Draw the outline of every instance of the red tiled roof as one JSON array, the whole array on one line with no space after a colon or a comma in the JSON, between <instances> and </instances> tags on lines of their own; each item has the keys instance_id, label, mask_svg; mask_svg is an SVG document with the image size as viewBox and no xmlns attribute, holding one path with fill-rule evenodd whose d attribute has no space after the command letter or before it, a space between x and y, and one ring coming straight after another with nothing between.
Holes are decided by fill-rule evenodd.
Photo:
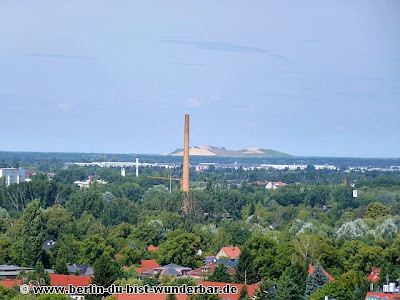
<instances>
[{"instance_id":1,"label":"red tiled roof","mask_svg":"<svg viewBox=\"0 0 400 300\"><path fill-rule=\"evenodd\" d=\"M328 276L330 281L333 281L334 279L332 276L323 269L323 273L327 276ZM311 265L309 267L308 274L311 274L314 270L315 266Z\"/></svg>"},{"instance_id":2,"label":"red tiled roof","mask_svg":"<svg viewBox=\"0 0 400 300\"><path fill-rule=\"evenodd\" d=\"M239 247L229 246L227 247L222 247L222 249L230 259L234 259L238 258L240 254L240 250Z\"/></svg>"},{"instance_id":3,"label":"red tiled roof","mask_svg":"<svg viewBox=\"0 0 400 300\"><path fill-rule=\"evenodd\" d=\"M159 247L158 247L151 245L149 246L148 246L147 250L150 251L159 251Z\"/></svg>"},{"instance_id":4,"label":"red tiled roof","mask_svg":"<svg viewBox=\"0 0 400 300\"><path fill-rule=\"evenodd\" d=\"M156 300L165 300L167 296L166 294L154 294L152 293L147 295L143 294L125 294L113 295L118 300L149 300L147 299ZM220 298L224 297L225 299L229 298L232 300L238 300L239 298L240 292L243 287L243 284L226 283L216 282L200 281L199 283L206 287L217 286L221 289L228 284L236 287L238 292L235 294L219 294ZM258 285L247 285L248 295L252 298L255 292L259 287ZM176 296L178 300L187 300L188 296L184 294L177 294Z\"/></svg>"},{"instance_id":5,"label":"red tiled roof","mask_svg":"<svg viewBox=\"0 0 400 300\"><path fill-rule=\"evenodd\" d=\"M13 279L9 279L7 280L0 280L0 285L2 285L7 288L12 288L16 285L21 285L23 281L21 280Z\"/></svg>"},{"instance_id":6,"label":"red tiled roof","mask_svg":"<svg viewBox=\"0 0 400 300\"><path fill-rule=\"evenodd\" d=\"M156 260L141 260L141 267L139 268L135 268L138 273L139 274L140 274L148 270L151 270L160 267Z\"/></svg>"},{"instance_id":7,"label":"red tiled roof","mask_svg":"<svg viewBox=\"0 0 400 300\"><path fill-rule=\"evenodd\" d=\"M116 258L120 258L121 256L121 254L117 253L113 256Z\"/></svg>"},{"instance_id":8,"label":"red tiled roof","mask_svg":"<svg viewBox=\"0 0 400 300\"><path fill-rule=\"evenodd\" d=\"M88 286L91 282L92 278L89 276L84 276L68 275L54 274L50 274L50 284L53 286L67 286L71 284L74 286Z\"/></svg>"},{"instance_id":9,"label":"red tiled roof","mask_svg":"<svg viewBox=\"0 0 400 300\"><path fill-rule=\"evenodd\" d=\"M25 178L28 178L32 175L36 175L37 174L36 171L28 170L26 170L25 173Z\"/></svg>"},{"instance_id":10,"label":"red tiled roof","mask_svg":"<svg viewBox=\"0 0 400 300\"><path fill-rule=\"evenodd\" d=\"M209 263L197 269L188 272L188 275L194 277L198 277L207 276L213 274L218 263L212 262ZM228 267L228 271L230 275L234 275L235 273L235 269L231 267ZM207 269L208 270L204 272L203 269Z\"/></svg>"},{"instance_id":11,"label":"red tiled roof","mask_svg":"<svg viewBox=\"0 0 400 300\"><path fill-rule=\"evenodd\" d=\"M374 267L372 267L372 270L369 276L368 277L368 281L373 282L371 283L375 283L380 280L380 270L378 268Z\"/></svg>"},{"instance_id":12,"label":"red tiled roof","mask_svg":"<svg viewBox=\"0 0 400 300\"><path fill-rule=\"evenodd\" d=\"M367 297L376 296L380 297L382 299L395 300L399 300L400 298L400 294L385 293L371 292L367 292L365 300Z\"/></svg>"}]
</instances>

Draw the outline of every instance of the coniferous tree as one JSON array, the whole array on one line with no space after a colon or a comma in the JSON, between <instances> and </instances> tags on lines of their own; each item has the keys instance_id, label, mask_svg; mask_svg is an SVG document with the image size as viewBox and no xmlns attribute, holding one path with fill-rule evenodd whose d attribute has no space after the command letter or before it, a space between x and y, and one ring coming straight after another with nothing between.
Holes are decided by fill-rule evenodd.
<instances>
[{"instance_id":1,"label":"coniferous tree","mask_svg":"<svg viewBox=\"0 0 400 300\"><path fill-rule=\"evenodd\" d=\"M166 300L177 300L177 298L175 294L168 294L166 298Z\"/></svg>"},{"instance_id":2,"label":"coniferous tree","mask_svg":"<svg viewBox=\"0 0 400 300\"><path fill-rule=\"evenodd\" d=\"M329 281L329 277L323 273L323 268L319 262L317 262L314 269L312 273L307 276L305 294L306 298L308 298L315 293L315 291Z\"/></svg>"},{"instance_id":3,"label":"coniferous tree","mask_svg":"<svg viewBox=\"0 0 400 300\"><path fill-rule=\"evenodd\" d=\"M97 259L94 265L94 272L93 283L102 286L107 287L111 285L114 281L122 275L122 273L119 267L111 258L109 254L105 252Z\"/></svg>"},{"instance_id":4,"label":"coniferous tree","mask_svg":"<svg viewBox=\"0 0 400 300\"><path fill-rule=\"evenodd\" d=\"M275 299L276 295L275 296L275 291L273 282L270 280L263 280L260 285L258 289L256 290L255 295L254 294L256 300L270 300Z\"/></svg>"},{"instance_id":5,"label":"coniferous tree","mask_svg":"<svg viewBox=\"0 0 400 300\"><path fill-rule=\"evenodd\" d=\"M36 264L34 270L27 275L27 282L31 281L35 281L41 285L49 285L50 283L50 278L48 273L44 268L44 267L41 261L39 260Z\"/></svg>"},{"instance_id":6,"label":"coniferous tree","mask_svg":"<svg viewBox=\"0 0 400 300\"><path fill-rule=\"evenodd\" d=\"M214 272L212 275L208 276L208 281L220 282L224 282L228 283L231 282L231 276L230 276L226 266L223 264L218 264L215 268Z\"/></svg>"},{"instance_id":7,"label":"coniferous tree","mask_svg":"<svg viewBox=\"0 0 400 300\"><path fill-rule=\"evenodd\" d=\"M37 261L41 260L42 256L43 246L43 226L42 215L40 207L40 201L37 199L29 203L22 216L22 224L21 233L22 245L23 251L21 255L21 261L23 266L31 267L35 265Z\"/></svg>"},{"instance_id":8,"label":"coniferous tree","mask_svg":"<svg viewBox=\"0 0 400 300\"><path fill-rule=\"evenodd\" d=\"M57 257L55 268L54 270L56 274L61 274L68 275L68 270L67 263L64 257L59 257L61 256Z\"/></svg>"},{"instance_id":9,"label":"coniferous tree","mask_svg":"<svg viewBox=\"0 0 400 300\"><path fill-rule=\"evenodd\" d=\"M278 287L276 294L276 299L279 300L294 300L301 299L301 295L299 295L296 284L290 276L289 274L284 274L279 282Z\"/></svg>"},{"instance_id":10,"label":"coniferous tree","mask_svg":"<svg viewBox=\"0 0 400 300\"><path fill-rule=\"evenodd\" d=\"M247 285L243 285L242 289L240 290L239 299L240 300L248 300L250 299L248 293Z\"/></svg>"},{"instance_id":11,"label":"coniferous tree","mask_svg":"<svg viewBox=\"0 0 400 300\"><path fill-rule=\"evenodd\" d=\"M243 248L240 255L238 264L236 270L236 280L242 283L249 283L251 284L256 282L258 278L254 268L254 259L250 252L250 251L247 247L243 247Z\"/></svg>"}]
</instances>

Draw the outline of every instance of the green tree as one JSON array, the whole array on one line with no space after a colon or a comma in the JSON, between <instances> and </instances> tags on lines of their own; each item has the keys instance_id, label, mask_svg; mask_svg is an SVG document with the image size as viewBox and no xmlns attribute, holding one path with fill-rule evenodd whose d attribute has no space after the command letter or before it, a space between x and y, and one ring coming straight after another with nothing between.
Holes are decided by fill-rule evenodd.
<instances>
[{"instance_id":1,"label":"green tree","mask_svg":"<svg viewBox=\"0 0 400 300\"><path fill-rule=\"evenodd\" d=\"M69 200L66 205L68 210L73 213L76 218L80 217L83 212L91 212L96 219L100 216L104 206L102 194L98 187L94 186L89 186L91 187L79 190L71 195Z\"/></svg>"},{"instance_id":2,"label":"green tree","mask_svg":"<svg viewBox=\"0 0 400 300\"><path fill-rule=\"evenodd\" d=\"M22 253L21 262L23 266L34 266L37 261L41 260L43 248L43 226L42 215L40 207L40 200L37 199L29 203L22 215L22 222L21 235L23 252Z\"/></svg>"},{"instance_id":3,"label":"green tree","mask_svg":"<svg viewBox=\"0 0 400 300\"><path fill-rule=\"evenodd\" d=\"M93 283L102 286L107 287L111 285L115 280L122 276L122 272L118 265L113 261L108 253L103 253L96 261L94 264L94 272Z\"/></svg>"},{"instance_id":4,"label":"green tree","mask_svg":"<svg viewBox=\"0 0 400 300\"><path fill-rule=\"evenodd\" d=\"M240 282L244 282L246 276L246 281L251 284L259 281L265 277L271 277L274 271L271 267L273 264L275 259L277 242L272 238L268 236L257 234L248 239L244 246L242 247L236 274L236 279Z\"/></svg>"},{"instance_id":5,"label":"green tree","mask_svg":"<svg viewBox=\"0 0 400 300\"><path fill-rule=\"evenodd\" d=\"M166 300L177 300L177 299L176 295L172 294L168 294L166 298Z\"/></svg>"},{"instance_id":6,"label":"green tree","mask_svg":"<svg viewBox=\"0 0 400 300\"><path fill-rule=\"evenodd\" d=\"M81 242L77 241L73 235L63 235L48 252L50 257L50 261L53 266L56 266L58 257L62 258L66 262L72 264L78 262L78 258L80 253Z\"/></svg>"},{"instance_id":7,"label":"green tree","mask_svg":"<svg viewBox=\"0 0 400 300\"><path fill-rule=\"evenodd\" d=\"M250 300L248 293L247 285L243 285L243 286L240 291L239 296L239 300Z\"/></svg>"},{"instance_id":8,"label":"green tree","mask_svg":"<svg viewBox=\"0 0 400 300\"><path fill-rule=\"evenodd\" d=\"M73 221L72 214L65 209L60 205L56 205L43 212L44 229L45 229L47 239L52 239L57 240L61 234L65 234L72 233L73 227Z\"/></svg>"},{"instance_id":9,"label":"green tree","mask_svg":"<svg viewBox=\"0 0 400 300\"><path fill-rule=\"evenodd\" d=\"M296 282L294 282L292 278L287 274L284 274L278 284L278 289L276 295L276 299L279 300L294 300L301 299L301 296L299 299L299 296Z\"/></svg>"},{"instance_id":10,"label":"green tree","mask_svg":"<svg viewBox=\"0 0 400 300\"><path fill-rule=\"evenodd\" d=\"M117 262L124 266L128 266L140 263L140 259L141 259L143 255L141 251L139 250L135 250L129 247L125 247L118 253L121 255L117 260Z\"/></svg>"},{"instance_id":11,"label":"green tree","mask_svg":"<svg viewBox=\"0 0 400 300\"><path fill-rule=\"evenodd\" d=\"M319 288L329 281L329 277L323 273L323 268L319 262L317 262L314 269L312 273L307 276L305 294L306 298L310 298L316 291Z\"/></svg>"},{"instance_id":12,"label":"green tree","mask_svg":"<svg viewBox=\"0 0 400 300\"><path fill-rule=\"evenodd\" d=\"M188 266L194 268L198 266L198 257L196 256L197 252L200 247L200 238L194 234L181 231L182 230L176 230L168 233L166 242L161 245L160 250L161 263L173 263L180 264L184 266Z\"/></svg>"},{"instance_id":13,"label":"green tree","mask_svg":"<svg viewBox=\"0 0 400 300\"><path fill-rule=\"evenodd\" d=\"M263 280L260 285L258 289L256 291L254 297L255 295L255 300L270 300L275 299L276 295L274 287L274 283L270 280Z\"/></svg>"},{"instance_id":14,"label":"green tree","mask_svg":"<svg viewBox=\"0 0 400 300\"><path fill-rule=\"evenodd\" d=\"M26 282L33 281L35 281L41 284L42 285L49 285L50 283L50 278L48 272L45 270L43 265L41 261L38 261L35 266L34 270L28 274Z\"/></svg>"},{"instance_id":15,"label":"green tree","mask_svg":"<svg viewBox=\"0 0 400 300\"><path fill-rule=\"evenodd\" d=\"M319 288L316 291L309 299L312 300L319 300L324 299L326 295L327 296L331 299L349 300L353 300L353 292L345 283L340 280L336 280L331 282L330 282Z\"/></svg>"},{"instance_id":16,"label":"green tree","mask_svg":"<svg viewBox=\"0 0 400 300\"><path fill-rule=\"evenodd\" d=\"M249 283L251 284L257 282L259 276L256 272L254 266L254 258L250 251L247 247L243 247L241 251L239 258L239 261L237 266L236 271L235 277L238 282L245 283Z\"/></svg>"},{"instance_id":17,"label":"green tree","mask_svg":"<svg viewBox=\"0 0 400 300\"><path fill-rule=\"evenodd\" d=\"M305 286L304 278L306 278L306 270L301 265L297 264L293 264L286 268L280 279L278 283L277 300L294 299L302 299L305 292Z\"/></svg>"},{"instance_id":18,"label":"green tree","mask_svg":"<svg viewBox=\"0 0 400 300\"><path fill-rule=\"evenodd\" d=\"M5 300L11 300L16 294L14 290L12 289L7 288L0 284L0 299Z\"/></svg>"},{"instance_id":19,"label":"green tree","mask_svg":"<svg viewBox=\"0 0 400 300\"><path fill-rule=\"evenodd\" d=\"M214 272L212 275L208 276L208 281L219 282L224 282L228 283L231 282L231 277L226 266L223 264L219 264L215 267Z\"/></svg>"},{"instance_id":20,"label":"green tree","mask_svg":"<svg viewBox=\"0 0 400 300\"><path fill-rule=\"evenodd\" d=\"M54 270L56 274L62 274L67 275L69 274L68 271L67 263L65 257L64 257L60 255L57 257L56 264Z\"/></svg>"},{"instance_id":21,"label":"green tree","mask_svg":"<svg viewBox=\"0 0 400 300\"><path fill-rule=\"evenodd\" d=\"M114 251L109 245L108 247L106 242L101 236L97 235L93 235L83 241L80 249L80 253L79 257L81 264L92 265L104 252L108 252L109 254L114 253Z\"/></svg>"},{"instance_id":22,"label":"green tree","mask_svg":"<svg viewBox=\"0 0 400 300\"><path fill-rule=\"evenodd\" d=\"M389 215L389 208L384 204L380 202L373 202L369 204L367 208L367 212L366 217L369 218L375 219Z\"/></svg>"}]
</instances>

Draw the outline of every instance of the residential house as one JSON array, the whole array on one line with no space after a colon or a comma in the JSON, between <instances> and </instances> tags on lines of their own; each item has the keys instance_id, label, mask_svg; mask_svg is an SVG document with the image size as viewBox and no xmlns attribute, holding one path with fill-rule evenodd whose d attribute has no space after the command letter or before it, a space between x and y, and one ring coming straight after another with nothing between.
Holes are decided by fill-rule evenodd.
<instances>
[{"instance_id":1,"label":"residential house","mask_svg":"<svg viewBox=\"0 0 400 300\"><path fill-rule=\"evenodd\" d=\"M266 189L274 189L272 190L278 189L284 186L286 186L286 184L281 181L276 181L278 182L268 182L266 185Z\"/></svg>"},{"instance_id":2,"label":"residential house","mask_svg":"<svg viewBox=\"0 0 400 300\"><path fill-rule=\"evenodd\" d=\"M368 281L373 282L371 283L375 283L379 281L380 279L380 270L376 267L372 267L372 270L369 276L368 277Z\"/></svg>"},{"instance_id":3,"label":"residential house","mask_svg":"<svg viewBox=\"0 0 400 300\"><path fill-rule=\"evenodd\" d=\"M44 250L47 252L54 246L55 242L56 241L50 240L46 240L43 245Z\"/></svg>"},{"instance_id":4,"label":"residential house","mask_svg":"<svg viewBox=\"0 0 400 300\"><path fill-rule=\"evenodd\" d=\"M198 279L204 279L213 274L218 263L214 262L209 262L209 263L201 267L191 271L187 273L188 275L189 276ZM236 272L234 268L227 266L227 269L229 273L231 276L235 275L235 271Z\"/></svg>"},{"instance_id":5,"label":"residential house","mask_svg":"<svg viewBox=\"0 0 400 300\"><path fill-rule=\"evenodd\" d=\"M188 267L185 267L175 264L172 263L167 265L159 267L154 268L150 270L145 271L140 274L140 276L146 276L153 277L160 273L160 277L166 276L177 277L186 276L188 272L192 270L192 269Z\"/></svg>"},{"instance_id":6,"label":"residential house","mask_svg":"<svg viewBox=\"0 0 400 300\"><path fill-rule=\"evenodd\" d=\"M135 269L139 275L140 274L143 273L147 271L152 270L156 268L160 267L156 260L141 260L141 267Z\"/></svg>"},{"instance_id":7,"label":"residential house","mask_svg":"<svg viewBox=\"0 0 400 300\"><path fill-rule=\"evenodd\" d=\"M76 287L81 286L89 286L91 283L92 278L89 276L83 276L67 275L55 274L51 274L49 275L50 279L50 285L53 286L61 286L68 287L70 284ZM84 295L82 294L68 294L68 296L75 300L84 300Z\"/></svg>"},{"instance_id":8,"label":"residential house","mask_svg":"<svg viewBox=\"0 0 400 300\"><path fill-rule=\"evenodd\" d=\"M368 292L365 298L365 300L400 300L400 294L398 293L391 293L373 292Z\"/></svg>"},{"instance_id":9,"label":"residential house","mask_svg":"<svg viewBox=\"0 0 400 300\"><path fill-rule=\"evenodd\" d=\"M155 252L159 251L159 247L153 246L154 245L149 245L151 246L148 246L147 250L150 251Z\"/></svg>"},{"instance_id":10,"label":"residential house","mask_svg":"<svg viewBox=\"0 0 400 300\"><path fill-rule=\"evenodd\" d=\"M226 259L220 258L222 259L216 259L213 261L217 264L223 264L227 267L233 268L236 269L238 263L238 259L234 259L224 258Z\"/></svg>"},{"instance_id":11,"label":"residential house","mask_svg":"<svg viewBox=\"0 0 400 300\"><path fill-rule=\"evenodd\" d=\"M389 283L384 285L380 288L377 289L377 291L372 291L368 292L365 298L365 300L400 300L400 286L396 287L396 283L392 282L394 283ZM379 281L378 280L376 276L377 274L379 278L379 270L376 268L372 268L372 272L368 278L372 282L373 282L373 280ZM372 288L372 284L371 285L371 290Z\"/></svg>"},{"instance_id":12,"label":"residential house","mask_svg":"<svg viewBox=\"0 0 400 300\"><path fill-rule=\"evenodd\" d=\"M18 286L22 284L23 282L23 280L13 279L9 279L5 280L0 280L0 285L4 286L4 287L12 289L14 286Z\"/></svg>"},{"instance_id":13,"label":"residential house","mask_svg":"<svg viewBox=\"0 0 400 300\"><path fill-rule=\"evenodd\" d=\"M215 258L216 260L215 256L206 256L204 262L204 264L207 264L214 261Z\"/></svg>"},{"instance_id":14,"label":"residential house","mask_svg":"<svg viewBox=\"0 0 400 300\"><path fill-rule=\"evenodd\" d=\"M100 179L95 179L95 178L93 179L89 179L85 181L75 181L74 184L76 184L80 187L78 188L88 188L90 185L92 181L93 180L97 182L99 184L105 184L109 183L105 181Z\"/></svg>"},{"instance_id":15,"label":"residential house","mask_svg":"<svg viewBox=\"0 0 400 300\"><path fill-rule=\"evenodd\" d=\"M238 259L240 254L240 250L239 247L235 246L230 246L226 247L222 247L215 257L218 259L223 258L236 259L236 260Z\"/></svg>"},{"instance_id":16,"label":"residential house","mask_svg":"<svg viewBox=\"0 0 400 300\"><path fill-rule=\"evenodd\" d=\"M77 275L75 274L79 273L79 276L93 276L94 274L94 272L93 267L73 264L74 265L69 266L68 269L68 273L72 275Z\"/></svg>"}]
</instances>

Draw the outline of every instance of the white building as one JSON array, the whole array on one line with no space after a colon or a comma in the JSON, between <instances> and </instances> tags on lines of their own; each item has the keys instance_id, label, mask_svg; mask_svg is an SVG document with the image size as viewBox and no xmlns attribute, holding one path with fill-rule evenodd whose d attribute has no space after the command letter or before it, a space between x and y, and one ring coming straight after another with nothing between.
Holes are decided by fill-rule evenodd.
<instances>
[{"instance_id":1,"label":"white building","mask_svg":"<svg viewBox=\"0 0 400 300\"><path fill-rule=\"evenodd\" d=\"M3 179L6 186L9 186L10 184L24 182L25 180L25 170L21 168L0 168L0 178L2 178Z\"/></svg>"}]
</instances>

